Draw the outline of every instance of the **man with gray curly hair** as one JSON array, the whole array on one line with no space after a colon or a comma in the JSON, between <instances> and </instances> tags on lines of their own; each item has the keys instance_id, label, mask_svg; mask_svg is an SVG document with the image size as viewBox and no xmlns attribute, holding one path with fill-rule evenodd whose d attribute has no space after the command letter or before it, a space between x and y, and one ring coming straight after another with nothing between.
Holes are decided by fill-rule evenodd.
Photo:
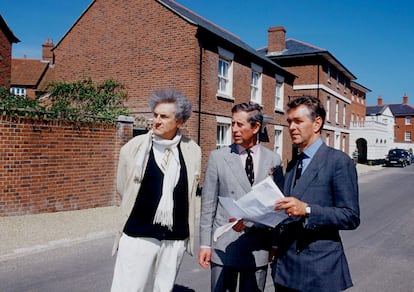
<instances>
[{"instance_id":1,"label":"man with gray curly hair","mask_svg":"<svg viewBox=\"0 0 414 292\"><path fill-rule=\"evenodd\" d=\"M185 250L192 255L194 247L195 200L201 169L201 151L199 146L193 141L181 134L180 127L189 119L192 109L191 102L180 92L174 89L162 89L151 94L149 103L153 116L153 129L146 134L135 137L121 148L118 167L117 180L117 189L122 198L121 208L123 221L114 245L114 253L118 251L115 266L111 291L172 291L177 273Z\"/></svg>"}]
</instances>

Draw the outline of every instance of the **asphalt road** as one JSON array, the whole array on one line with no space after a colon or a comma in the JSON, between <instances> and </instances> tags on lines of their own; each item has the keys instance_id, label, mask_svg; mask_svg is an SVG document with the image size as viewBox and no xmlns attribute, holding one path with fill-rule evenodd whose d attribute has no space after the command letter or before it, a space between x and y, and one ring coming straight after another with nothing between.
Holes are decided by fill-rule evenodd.
<instances>
[{"instance_id":1,"label":"asphalt road","mask_svg":"<svg viewBox=\"0 0 414 292\"><path fill-rule=\"evenodd\" d=\"M360 176L359 182L360 190L361 225L357 230L342 232L345 247L355 287L348 290L353 292L360 291L368 292L373 291L414 291L413 273L414 269L414 183L414 165L404 168L386 168ZM0 262L0 292L43 291L109 291L111 282L114 260L110 255L113 241L112 236L78 243L71 243L52 249L7 260ZM196 262L196 258L186 256L178 276L175 292L195 291L200 292L209 291L209 271L201 269ZM273 291L273 286L269 277L266 291Z\"/></svg>"}]
</instances>

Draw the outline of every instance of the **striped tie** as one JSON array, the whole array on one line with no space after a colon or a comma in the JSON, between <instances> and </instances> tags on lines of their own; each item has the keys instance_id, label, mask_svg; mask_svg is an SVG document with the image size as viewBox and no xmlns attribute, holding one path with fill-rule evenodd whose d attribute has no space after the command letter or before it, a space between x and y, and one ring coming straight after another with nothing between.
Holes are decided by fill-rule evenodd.
<instances>
[{"instance_id":1,"label":"striped tie","mask_svg":"<svg viewBox=\"0 0 414 292\"><path fill-rule=\"evenodd\" d=\"M166 148L164 152L164 156L161 164L161 170L165 173L167 169L169 160L171 154L171 150L170 148Z\"/></svg>"}]
</instances>

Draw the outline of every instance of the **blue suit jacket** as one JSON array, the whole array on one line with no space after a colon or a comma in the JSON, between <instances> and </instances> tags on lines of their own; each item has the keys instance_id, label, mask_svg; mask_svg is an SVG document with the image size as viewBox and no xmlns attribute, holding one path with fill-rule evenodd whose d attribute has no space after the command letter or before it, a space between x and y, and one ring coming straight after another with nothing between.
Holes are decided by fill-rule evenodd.
<instances>
[{"instance_id":1,"label":"blue suit jacket","mask_svg":"<svg viewBox=\"0 0 414 292\"><path fill-rule=\"evenodd\" d=\"M296 165L296 160L289 163L285 177L284 192L286 196L293 196L307 203L311 208L311 213L308 218L288 218L277 228L275 243L278 248L276 262L273 267L273 275L275 282L284 286L302 291L340 291L352 286L350 274L339 232L339 230L347 230L354 229L360 224L359 213L357 173L353 162L345 153L322 144L317 151L296 185L293 187Z\"/></svg>"},{"instance_id":2,"label":"blue suit jacket","mask_svg":"<svg viewBox=\"0 0 414 292\"><path fill-rule=\"evenodd\" d=\"M257 226L250 228L245 232L238 232L231 230L225 233L215 242L211 238L217 228L228 223L230 216L220 203L218 197L220 196L232 198L236 200L240 198L251 190L251 186L247 177L235 144L231 146L212 151L209 157L205 174L201 202L200 229L200 245L212 246L212 262L221 265L240 267L258 267L267 265L268 261L268 252L271 246L271 231L263 226ZM255 175L255 183L260 182L272 173L275 181L281 188L283 184L283 174L280 157L265 147L260 145L260 151L259 171Z\"/></svg>"}]
</instances>

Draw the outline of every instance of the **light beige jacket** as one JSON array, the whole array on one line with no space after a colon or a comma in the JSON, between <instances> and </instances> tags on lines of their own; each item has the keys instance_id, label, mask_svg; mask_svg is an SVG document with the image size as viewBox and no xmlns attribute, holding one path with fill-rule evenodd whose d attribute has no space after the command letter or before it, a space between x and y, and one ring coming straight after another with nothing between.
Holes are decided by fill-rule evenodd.
<instances>
[{"instance_id":1,"label":"light beige jacket","mask_svg":"<svg viewBox=\"0 0 414 292\"><path fill-rule=\"evenodd\" d=\"M117 176L117 190L122 199L121 206L121 223L117 232L112 254L114 255L118 249L119 240L122 234L125 225L131 213L142 182L135 181L135 166L139 151L145 151L146 142L149 134L143 134L135 137L122 147L120 152ZM187 169L188 189L189 215L188 221L189 225L189 239L187 242L186 251L192 256L194 252L194 237L196 209L196 193L200 177L201 167L201 149L194 141L182 135L180 146ZM145 169L149 158L145 156L143 169Z\"/></svg>"}]
</instances>

